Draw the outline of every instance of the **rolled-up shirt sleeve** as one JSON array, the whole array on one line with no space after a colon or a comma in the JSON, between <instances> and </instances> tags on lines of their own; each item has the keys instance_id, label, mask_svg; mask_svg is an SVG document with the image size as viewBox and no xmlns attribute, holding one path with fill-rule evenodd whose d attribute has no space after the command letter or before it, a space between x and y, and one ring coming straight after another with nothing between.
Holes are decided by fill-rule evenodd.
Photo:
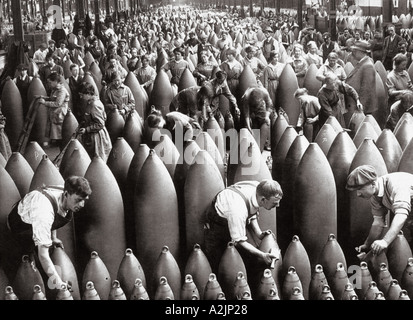
<instances>
[{"instance_id":1,"label":"rolled-up shirt sleeve","mask_svg":"<svg viewBox=\"0 0 413 320\"><path fill-rule=\"evenodd\" d=\"M393 190L393 202L391 210L396 214L400 213L408 215L411 210L410 186L406 186L403 188L400 187Z\"/></svg>"}]
</instances>

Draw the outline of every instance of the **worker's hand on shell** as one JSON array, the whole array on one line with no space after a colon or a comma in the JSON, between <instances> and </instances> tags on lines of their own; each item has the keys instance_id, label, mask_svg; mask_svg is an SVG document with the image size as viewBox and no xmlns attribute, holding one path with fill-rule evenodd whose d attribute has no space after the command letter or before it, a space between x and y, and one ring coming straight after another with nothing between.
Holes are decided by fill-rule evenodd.
<instances>
[{"instance_id":1,"label":"worker's hand on shell","mask_svg":"<svg viewBox=\"0 0 413 320\"><path fill-rule=\"evenodd\" d=\"M272 231L268 229L269 230L262 231L259 237L260 241L261 240L267 235L269 235L273 232Z\"/></svg>"},{"instance_id":2,"label":"worker's hand on shell","mask_svg":"<svg viewBox=\"0 0 413 320\"><path fill-rule=\"evenodd\" d=\"M381 253L383 250L387 249L388 245L388 243L384 240L377 240L372 243L371 248L373 255L377 255Z\"/></svg>"},{"instance_id":3,"label":"worker's hand on shell","mask_svg":"<svg viewBox=\"0 0 413 320\"><path fill-rule=\"evenodd\" d=\"M54 248L55 247L62 247L60 248L64 249L63 243L60 239L56 238L52 240Z\"/></svg>"},{"instance_id":4,"label":"worker's hand on shell","mask_svg":"<svg viewBox=\"0 0 413 320\"><path fill-rule=\"evenodd\" d=\"M365 252L369 249L368 248L366 244L363 244L357 247L355 247L355 249L358 253Z\"/></svg>"}]
</instances>

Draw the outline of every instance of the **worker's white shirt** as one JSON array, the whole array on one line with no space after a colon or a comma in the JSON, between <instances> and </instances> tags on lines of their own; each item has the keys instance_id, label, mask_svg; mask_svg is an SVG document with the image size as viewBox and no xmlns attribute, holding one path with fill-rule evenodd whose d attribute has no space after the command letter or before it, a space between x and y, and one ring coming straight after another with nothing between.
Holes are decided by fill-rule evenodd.
<instances>
[{"instance_id":1,"label":"worker's white shirt","mask_svg":"<svg viewBox=\"0 0 413 320\"><path fill-rule=\"evenodd\" d=\"M256 188L259 182L255 181L242 181L233 185L233 187L238 188L248 201L250 206L250 212L248 212L244 199L236 192L229 189L225 189L218 194L215 205L215 208L218 215L228 220L228 226L231 238L234 242L247 240L246 231L246 224L252 219L257 218L259 207L256 196Z\"/></svg>"},{"instance_id":2,"label":"worker's white shirt","mask_svg":"<svg viewBox=\"0 0 413 320\"><path fill-rule=\"evenodd\" d=\"M51 228L55 218L53 206L49 199L40 192L36 190L26 194L22 201L21 200L18 206L18 212L23 222L27 223L32 225L33 233L33 238L35 245L52 246L51 232ZM51 189L47 188L46 192L56 200L58 204L58 215L66 216L67 212L63 210L62 204L63 196L63 191L58 189Z\"/></svg>"}]
</instances>

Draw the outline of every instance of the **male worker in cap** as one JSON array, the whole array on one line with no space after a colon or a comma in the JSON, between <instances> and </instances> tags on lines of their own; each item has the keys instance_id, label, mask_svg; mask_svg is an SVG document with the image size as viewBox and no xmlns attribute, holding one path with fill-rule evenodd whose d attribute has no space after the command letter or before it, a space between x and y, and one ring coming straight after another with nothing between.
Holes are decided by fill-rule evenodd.
<instances>
[{"instance_id":1,"label":"male worker in cap","mask_svg":"<svg viewBox=\"0 0 413 320\"><path fill-rule=\"evenodd\" d=\"M91 190L88 180L83 177L75 176L70 176L65 181L63 186L49 186L36 189L26 194L13 208L7 218L7 225L13 236L18 241L18 248L15 248L17 253L25 255L29 255L31 259L38 258L42 268L50 279L49 286L52 282L56 288L60 288L62 281L50 257L49 250L51 246L59 246L63 247L62 241L56 237L56 230L62 227L71 221L73 217L73 213L77 212L84 207L85 203L92 191ZM13 263L9 261L6 263Z\"/></svg>"},{"instance_id":2,"label":"male worker in cap","mask_svg":"<svg viewBox=\"0 0 413 320\"><path fill-rule=\"evenodd\" d=\"M378 254L389 246L403 228L403 232L407 240L411 240L410 232L411 218L409 215L411 211L411 203L413 195L413 174L402 172L394 172L378 177L375 168L370 165L361 165L353 170L349 175L347 179L346 190L357 191L357 196L370 201L371 205L371 212L373 216L373 222L368 236L363 244L355 249L360 252L371 249L373 254ZM385 218L389 210L395 214L386 233L382 236L383 231L386 226Z\"/></svg>"},{"instance_id":3,"label":"male worker in cap","mask_svg":"<svg viewBox=\"0 0 413 320\"><path fill-rule=\"evenodd\" d=\"M373 60L370 56L370 44L360 41L356 41L352 47L351 45L351 54L352 58L355 63L354 68L347 76L345 82L356 90L359 96L361 104L364 106L364 114L374 114L378 109L378 101L377 94L375 89L376 85L376 71ZM346 126L348 126L352 115L357 110L357 101L350 96L347 96L345 100L348 112L344 115Z\"/></svg>"},{"instance_id":4,"label":"male worker in cap","mask_svg":"<svg viewBox=\"0 0 413 320\"><path fill-rule=\"evenodd\" d=\"M224 189L217 194L206 213L205 234L205 253L210 263L213 272L217 272L221 257L229 241L234 241L236 247L240 252L243 257L261 264L263 263L269 266L273 259L277 259L281 256L279 252L269 253L263 252L247 241L247 227L260 239L271 232L270 230L262 231L258 223L259 212L260 208L264 208L268 210L278 207L283 195L281 187L277 181L265 179L260 182L256 181L241 181Z\"/></svg>"}]
</instances>

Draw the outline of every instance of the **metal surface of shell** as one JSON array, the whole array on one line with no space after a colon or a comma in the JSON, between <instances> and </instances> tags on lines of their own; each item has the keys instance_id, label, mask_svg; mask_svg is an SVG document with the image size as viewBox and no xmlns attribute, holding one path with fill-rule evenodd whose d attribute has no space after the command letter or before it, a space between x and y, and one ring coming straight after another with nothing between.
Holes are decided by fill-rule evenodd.
<instances>
[{"instance_id":1,"label":"metal surface of shell","mask_svg":"<svg viewBox=\"0 0 413 320\"><path fill-rule=\"evenodd\" d=\"M62 125L62 139L60 145L60 146L61 151L71 140L79 126L79 124L76 118L71 110L68 110L68 111L64 118Z\"/></svg>"},{"instance_id":2,"label":"metal surface of shell","mask_svg":"<svg viewBox=\"0 0 413 320\"><path fill-rule=\"evenodd\" d=\"M67 164L72 164L72 162L68 160L71 156L74 149L78 149L82 155L81 157L84 158L89 159L89 161L91 161L90 157L86 150L82 144L78 139L71 139L67 147L63 152L59 166L59 171L63 176L63 173L67 168L71 166Z\"/></svg>"},{"instance_id":3,"label":"metal surface of shell","mask_svg":"<svg viewBox=\"0 0 413 320\"><path fill-rule=\"evenodd\" d=\"M277 241L278 237L274 234L276 233L272 232L267 234L262 238L258 248L263 252L268 252L277 253L280 249ZM277 294L280 295L281 293L282 276L283 260L281 253L279 259L275 261L270 269L273 277L276 284ZM250 278L250 283L252 283L251 287L253 288L256 286L251 282L255 280ZM263 269L261 269L259 276L260 278ZM280 253L283 251L281 249Z\"/></svg>"},{"instance_id":4,"label":"metal surface of shell","mask_svg":"<svg viewBox=\"0 0 413 320\"><path fill-rule=\"evenodd\" d=\"M170 286L168 282L167 277L163 276L161 278L160 276L154 297L154 300L175 300L174 292L173 291Z\"/></svg>"},{"instance_id":5,"label":"metal surface of shell","mask_svg":"<svg viewBox=\"0 0 413 320\"><path fill-rule=\"evenodd\" d=\"M6 286L5 289L4 296L4 300L19 300L16 294L15 294L13 289L12 286Z\"/></svg>"},{"instance_id":6,"label":"metal surface of shell","mask_svg":"<svg viewBox=\"0 0 413 320\"><path fill-rule=\"evenodd\" d=\"M360 125L360 126L355 135L353 139L354 145L355 143L356 148L359 148L360 146L366 138L372 139L375 143L377 141L378 135L372 124L369 122L365 122L363 121Z\"/></svg>"},{"instance_id":7,"label":"metal surface of shell","mask_svg":"<svg viewBox=\"0 0 413 320\"><path fill-rule=\"evenodd\" d=\"M201 300L203 299L204 291L210 275L212 271L210 264L200 245L198 244L194 244L193 249L189 255L185 265L184 272L186 274L190 274L192 277L195 284L198 289L200 296Z\"/></svg>"},{"instance_id":8,"label":"metal surface of shell","mask_svg":"<svg viewBox=\"0 0 413 320\"><path fill-rule=\"evenodd\" d=\"M215 118L214 116L209 116L208 119L205 124L204 129L211 137L218 149L222 159L225 157L225 151L226 147L224 141L224 131L223 129Z\"/></svg>"},{"instance_id":9,"label":"metal surface of shell","mask_svg":"<svg viewBox=\"0 0 413 320\"><path fill-rule=\"evenodd\" d=\"M381 153L386 164L388 173L397 171L402 154L402 150L400 145L393 132L389 129L383 129L381 133L378 137L376 141L376 145Z\"/></svg>"},{"instance_id":10,"label":"metal surface of shell","mask_svg":"<svg viewBox=\"0 0 413 320\"><path fill-rule=\"evenodd\" d=\"M164 277L168 279L168 283L173 293L174 298L179 301L180 297L180 293L182 282L180 269L176 260L166 244L162 249L154 266L151 281L148 285L149 289L149 293L151 296L151 292L155 293L154 298L156 301L156 293L160 277Z\"/></svg>"},{"instance_id":11,"label":"metal surface of shell","mask_svg":"<svg viewBox=\"0 0 413 320\"><path fill-rule=\"evenodd\" d=\"M381 79L383 84L385 84L387 79L387 71L382 62L383 61L378 60L376 62L375 60L374 66Z\"/></svg>"},{"instance_id":12,"label":"metal surface of shell","mask_svg":"<svg viewBox=\"0 0 413 320\"><path fill-rule=\"evenodd\" d=\"M411 300L409 296L407 291L403 289L402 289L399 294L399 296L398 300Z\"/></svg>"},{"instance_id":13,"label":"metal surface of shell","mask_svg":"<svg viewBox=\"0 0 413 320\"><path fill-rule=\"evenodd\" d=\"M198 243L202 247L204 244L204 236L203 227L205 222L204 219L204 213L211 204L212 201L216 194L225 188L225 186L218 168L208 152L204 150L200 150L195 157L194 162L189 168L187 174L185 182L184 191L186 246L188 254L192 249L194 244Z\"/></svg>"},{"instance_id":14,"label":"metal surface of shell","mask_svg":"<svg viewBox=\"0 0 413 320\"><path fill-rule=\"evenodd\" d=\"M294 235L290 243L285 252L283 259L283 266L282 270L283 282L284 287L285 278L287 275L291 266L294 267L294 270L298 275L302 286L304 298L308 300L309 292L309 285L311 281L311 266L309 257L307 253L306 249L298 236ZM282 291L282 297L284 297L284 291ZM286 295L289 296L290 292Z\"/></svg>"},{"instance_id":15,"label":"metal surface of shell","mask_svg":"<svg viewBox=\"0 0 413 320\"><path fill-rule=\"evenodd\" d=\"M118 137L115 142L110 152L106 163L109 168L114 176L117 182L119 187L122 194L124 193L126 187L126 183L127 175L134 153L130 146L123 137Z\"/></svg>"},{"instance_id":16,"label":"metal surface of shell","mask_svg":"<svg viewBox=\"0 0 413 320\"><path fill-rule=\"evenodd\" d=\"M91 162L84 176L89 182L92 192L81 213L76 216L75 222L76 240L78 261L78 265L81 271L90 259L90 251L96 251L104 262L109 272L112 279L116 278L117 271L126 249L125 229L123 200L120 189L114 176L108 166L99 156L95 156ZM104 296L100 295L101 299L105 300Z\"/></svg>"},{"instance_id":17,"label":"metal surface of shell","mask_svg":"<svg viewBox=\"0 0 413 320\"><path fill-rule=\"evenodd\" d=\"M93 281L88 281L85 285L84 294L83 292L82 300L101 300L100 296L94 285ZM105 298L104 300L106 300ZM110 288L109 289L110 291Z\"/></svg>"},{"instance_id":18,"label":"metal surface of shell","mask_svg":"<svg viewBox=\"0 0 413 320\"><path fill-rule=\"evenodd\" d=\"M385 296L386 300L399 300L400 294L402 290L401 286L400 286L398 281L395 279L393 279L388 289L385 293Z\"/></svg>"},{"instance_id":19,"label":"metal surface of shell","mask_svg":"<svg viewBox=\"0 0 413 320\"><path fill-rule=\"evenodd\" d=\"M324 285L323 286L321 292L318 298L318 300L335 300L333 294L331 292L330 286L326 284Z\"/></svg>"},{"instance_id":20,"label":"metal surface of shell","mask_svg":"<svg viewBox=\"0 0 413 320\"><path fill-rule=\"evenodd\" d=\"M338 121L336 117L331 115L331 116L328 117L325 123L331 125L336 132L337 134L343 131L343 127L341 125Z\"/></svg>"},{"instance_id":21,"label":"metal surface of shell","mask_svg":"<svg viewBox=\"0 0 413 320\"><path fill-rule=\"evenodd\" d=\"M228 297L229 300L233 299L234 300L252 300L251 293L251 291L247 280L243 272L241 270L237 275L233 285L233 290L232 288L231 293L232 297Z\"/></svg>"},{"instance_id":22,"label":"metal surface of shell","mask_svg":"<svg viewBox=\"0 0 413 320\"><path fill-rule=\"evenodd\" d=\"M126 296L118 280L114 280L112 283L112 286L110 291L108 300L127 300Z\"/></svg>"},{"instance_id":23,"label":"metal surface of shell","mask_svg":"<svg viewBox=\"0 0 413 320\"><path fill-rule=\"evenodd\" d=\"M287 120L284 116L283 114L279 114L275 121L273 123L271 129L271 149L275 149L277 147L278 143L287 127L289 126L289 124Z\"/></svg>"},{"instance_id":24,"label":"metal surface of shell","mask_svg":"<svg viewBox=\"0 0 413 320\"><path fill-rule=\"evenodd\" d=\"M413 137L413 126L412 126L410 121L406 120L403 120L398 128L398 129L393 131L395 136L399 143L402 149L403 150L404 150L412 139Z\"/></svg>"},{"instance_id":25,"label":"metal surface of shell","mask_svg":"<svg viewBox=\"0 0 413 320\"><path fill-rule=\"evenodd\" d=\"M372 275L371 274L369 270L367 262L361 260L360 265L360 282L361 282L359 286L355 288L355 290L360 300L364 300L366 292L368 290L370 282L373 281Z\"/></svg>"},{"instance_id":26,"label":"metal surface of shell","mask_svg":"<svg viewBox=\"0 0 413 320\"><path fill-rule=\"evenodd\" d=\"M82 279L81 292L83 297L92 289L96 291L100 299L104 300L108 300L109 294L110 293L112 280L109 271L104 262L96 251L92 251L90 254L90 258L83 271ZM93 288L90 285L92 282Z\"/></svg>"},{"instance_id":27,"label":"metal surface of shell","mask_svg":"<svg viewBox=\"0 0 413 320\"><path fill-rule=\"evenodd\" d=\"M219 297L222 292L223 296L224 294L216 276L214 273L211 273L208 278L208 280L205 286L203 297L203 300L218 300Z\"/></svg>"},{"instance_id":28,"label":"metal surface of shell","mask_svg":"<svg viewBox=\"0 0 413 320\"><path fill-rule=\"evenodd\" d=\"M359 300L357 295L352 284L350 282L345 285L344 290L342 296L340 300Z\"/></svg>"},{"instance_id":29,"label":"metal surface of shell","mask_svg":"<svg viewBox=\"0 0 413 320\"><path fill-rule=\"evenodd\" d=\"M242 272L247 280L247 271L243 259L238 251L235 246L235 242L229 241L226 248L221 256L218 268L218 280L225 295L229 299L234 299L233 287L235 279L237 279L238 272Z\"/></svg>"},{"instance_id":30,"label":"metal surface of shell","mask_svg":"<svg viewBox=\"0 0 413 320\"><path fill-rule=\"evenodd\" d=\"M314 139L314 142L317 143L325 155L327 155L330 148L333 142L337 135L337 133L334 129L330 124L324 124L320 129L318 133Z\"/></svg>"},{"instance_id":31,"label":"metal surface of shell","mask_svg":"<svg viewBox=\"0 0 413 320\"><path fill-rule=\"evenodd\" d=\"M135 253L135 236L134 213L134 194L137 182L140 172L145 160L148 156L150 151L149 147L145 144L140 144L135 153L132 159L128 170L126 182L126 186L123 195L124 210L125 222L125 227L126 239L127 247L132 249Z\"/></svg>"},{"instance_id":32,"label":"metal surface of shell","mask_svg":"<svg viewBox=\"0 0 413 320\"><path fill-rule=\"evenodd\" d=\"M291 65L290 64L286 64L279 78L279 84L277 89L276 98L276 105L282 106L287 114L291 125L295 126L297 123L301 108L298 99L293 99L294 93L299 87L296 75Z\"/></svg>"},{"instance_id":33,"label":"metal surface of shell","mask_svg":"<svg viewBox=\"0 0 413 320\"><path fill-rule=\"evenodd\" d=\"M298 165L296 173L296 178L294 182L294 188L297 198L300 200L295 207L294 214L294 229L296 233L300 235L300 239L307 250L310 261L313 268L317 263L318 256L325 244L325 241L331 233L337 234L337 224L336 189L329 187L335 185L334 175L325 155L317 143L310 143ZM305 291L303 296L307 297Z\"/></svg>"},{"instance_id":34,"label":"metal surface of shell","mask_svg":"<svg viewBox=\"0 0 413 320\"><path fill-rule=\"evenodd\" d=\"M86 82L90 84L94 87L95 91L95 95L99 96L100 93L99 88L98 88L94 78L90 72L86 72L83 78L83 82Z\"/></svg>"},{"instance_id":35,"label":"metal surface of shell","mask_svg":"<svg viewBox=\"0 0 413 320\"><path fill-rule=\"evenodd\" d=\"M350 229L347 238L348 247L354 247L364 242L369 232L372 221L372 216L365 213L371 211L371 207L370 202L360 198L357 196L356 192L349 192L349 223ZM387 174L387 168L383 158L380 152L372 139L366 138L357 150L350 165L349 172L352 172L357 167L366 164L372 165L376 170L378 177ZM353 249L353 256L347 255L346 257L349 265L356 263L355 261L360 261L355 257L355 253Z\"/></svg>"},{"instance_id":36,"label":"metal surface of shell","mask_svg":"<svg viewBox=\"0 0 413 320\"><path fill-rule=\"evenodd\" d=\"M153 86L149 100L150 101L149 105L155 105L156 109L161 110L163 117L169 112L169 106L174 96L171 84L168 76L166 72L162 69L158 71L154 81Z\"/></svg>"},{"instance_id":37,"label":"metal surface of shell","mask_svg":"<svg viewBox=\"0 0 413 320\"><path fill-rule=\"evenodd\" d=\"M146 92L141 86L137 78L133 72L129 71L124 81L124 84L131 89L135 102L135 109L139 116L143 118L145 117L145 112L148 108L149 98Z\"/></svg>"},{"instance_id":38,"label":"metal surface of shell","mask_svg":"<svg viewBox=\"0 0 413 320\"><path fill-rule=\"evenodd\" d=\"M282 181L282 171L284 162L287 154L291 146L298 135L296 131L293 126L288 126L284 131L276 147L271 149L271 153L273 161L272 164L272 176L274 180L278 181Z\"/></svg>"},{"instance_id":39,"label":"metal surface of shell","mask_svg":"<svg viewBox=\"0 0 413 320\"><path fill-rule=\"evenodd\" d=\"M143 123L141 117L139 116L137 112L133 111L128 116L125 123L123 130L123 136L126 141L130 146L134 152L136 152L142 142L143 138Z\"/></svg>"},{"instance_id":40,"label":"metal surface of shell","mask_svg":"<svg viewBox=\"0 0 413 320\"><path fill-rule=\"evenodd\" d=\"M185 69L182 73L182 74L179 81L178 88L178 92L180 92L180 91L193 86L197 86L197 82L191 71L189 69Z\"/></svg>"},{"instance_id":41,"label":"metal surface of shell","mask_svg":"<svg viewBox=\"0 0 413 320\"><path fill-rule=\"evenodd\" d=\"M279 301L281 293L282 287L281 285L279 290L279 288L278 288L275 280L273 277L272 271L269 269L264 269L261 273L257 284L255 285L256 287L253 294L254 300L269 300L269 297L277 297Z\"/></svg>"},{"instance_id":42,"label":"metal surface of shell","mask_svg":"<svg viewBox=\"0 0 413 320\"><path fill-rule=\"evenodd\" d=\"M117 274L117 279L127 298L131 296L135 286L136 279L141 279L142 286L146 287L146 279L144 271L139 261L130 248L126 248L124 256L119 266Z\"/></svg>"},{"instance_id":43,"label":"metal surface of shell","mask_svg":"<svg viewBox=\"0 0 413 320\"><path fill-rule=\"evenodd\" d=\"M350 130L349 134L352 139L354 139L356 133L360 127L363 122L364 118L365 120L365 115L363 111L360 111L356 110L352 115L347 126Z\"/></svg>"},{"instance_id":44,"label":"metal surface of shell","mask_svg":"<svg viewBox=\"0 0 413 320\"><path fill-rule=\"evenodd\" d=\"M318 70L317 65L313 63L309 65L303 80L303 87L307 88L308 92L308 94L313 96L317 96L317 94L323 83L316 78L316 74Z\"/></svg>"},{"instance_id":45,"label":"metal surface of shell","mask_svg":"<svg viewBox=\"0 0 413 320\"><path fill-rule=\"evenodd\" d=\"M404 121L405 120L409 122L411 124L413 124L413 115L409 112L404 112L396 124L395 129L394 127L393 133L397 132L397 131L401 125Z\"/></svg>"},{"instance_id":46,"label":"metal surface of shell","mask_svg":"<svg viewBox=\"0 0 413 320\"><path fill-rule=\"evenodd\" d=\"M294 189L294 183L296 175L296 171L299 163L305 151L309 145L308 139L304 135L300 134L296 136L285 157L285 159L282 165L282 179L277 181L279 181L283 191L283 198L277 210L277 240L282 251L285 251L294 234L293 227L293 212L296 201Z\"/></svg>"},{"instance_id":47,"label":"metal surface of shell","mask_svg":"<svg viewBox=\"0 0 413 320\"><path fill-rule=\"evenodd\" d=\"M87 70L92 76L97 88L99 92L101 92L102 86L102 78L103 76L98 63L95 62L97 61L93 61L90 65L89 69Z\"/></svg>"},{"instance_id":48,"label":"metal surface of shell","mask_svg":"<svg viewBox=\"0 0 413 320\"><path fill-rule=\"evenodd\" d=\"M323 270L323 268L321 264L317 264L314 269L312 273L310 282L309 287L309 300L319 300L323 290L324 285L328 285L328 281Z\"/></svg>"},{"instance_id":49,"label":"metal surface of shell","mask_svg":"<svg viewBox=\"0 0 413 320\"><path fill-rule=\"evenodd\" d=\"M165 245L167 245L171 254L175 257L180 258L179 249L179 224L178 207L176 191L172 180L165 166L161 160L156 154L155 151L151 150L141 169L136 185L134 197L134 211L136 254L143 267L148 281L153 278L154 268L160 252ZM148 293L153 297L154 291L150 291L150 286Z\"/></svg>"},{"instance_id":50,"label":"metal surface of shell","mask_svg":"<svg viewBox=\"0 0 413 320\"><path fill-rule=\"evenodd\" d=\"M20 94L19 90L13 80L11 78L5 81L1 94L1 107L3 115L7 118L4 130L9 140L12 151L16 151L17 146L20 134L23 128L24 124L23 105L22 98Z\"/></svg>"},{"instance_id":51,"label":"metal surface of shell","mask_svg":"<svg viewBox=\"0 0 413 320\"><path fill-rule=\"evenodd\" d=\"M255 74L254 73L249 65L247 65L243 70L239 76L239 82L237 90L238 90L237 97L239 99L243 96L247 89L253 87L257 87L258 85Z\"/></svg>"},{"instance_id":52,"label":"metal surface of shell","mask_svg":"<svg viewBox=\"0 0 413 320\"><path fill-rule=\"evenodd\" d=\"M380 269L375 280L377 284L378 289L384 293L388 293L387 292L392 283L393 279L392 275L391 275L387 266L385 262L380 264Z\"/></svg>"},{"instance_id":53,"label":"metal surface of shell","mask_svg":"<svg viewBox=\"0 0 413 320\"><path fill-rule=\"evenodd\" d=\"M144 287L141 279L137 278L134 283L134 287L130 297L129 300L149 300L149 296L147 292L145 287Z\"/></svg>"},{"instance_id":54,"label":"metal surface of shell","mask_svg":"<svg viewBox=\"0 0 413 320\"><path fill-rule=\"evenodd\" d=\"M377 96L377 110L370 114L366 115L366 118L372 117L373 122L377 122L374 125L377 130L379 136L381 132L381 128L384 128L387 121L387 118L389 114L388 97L388 93L386 83L387 79L384 83L378 72L376 72L375 81L375 92Z\"/></svg>"},{"instance_id":55,"label":"metal surface of shell","mask_svg":"<svg viewBox=\"0 0 413 320\"><path fill-rule=\"evenodd\" d=\"M70 283L70 294L74 300L80 300L81 296L79 287L79 283L75 266L76 261L72 261L68 255L66 254L65 250L60 247L53 247L50 256L53 263L61 279L65 282ZM53 292L53 295L57 295L59 293Z\"/></svg>"},{"instance_id":56,"label":"metal surface of shell","mask_svg":"<svg viewBox=\"0 0 413 320\"><path fill-rule=\"evenodd\" d=\"M194 161L196 154L201 150L198 144L193 140L189 140L183 142L182 152L180 152L180 156L176 165L173 180L177 194L178 200L179 220L180 230L185 230L185 192L184 188L188 170L190 166ZM186 232L180 232L180 241L182 250L186 250ZM199 293L202 294L202 292Z\"/></svg>"},{"instance_id":57,"label":"metal surface of shell","mask_svg":"<svg viewBox=\"0 0 413 320\"><path fill-rule=\"evenodd\" d=\"M21 258L14 248L17 244L12 236L11 232L7 226L7 218L13 207L21 198L20 193L15 183L10 175L5 168L0 166L0 204L1 202L0 211L0 242L1 264L9 279L13 279Z\"/></svg>"},{"instance_id":58,"label":"metal surface of shell","mask_svg":"<svg viewBox=\"0 0 413 320\"><path fill-rule=\"evenodd\" d=\"M346 286L349 281L348 274L347 276L347 271L344 267L343 263L339 262L336 267L334 274L329 282L329 285L331 289L331 291L336 301L337 300L341 300Z\"/></svg>"},{"instance_id":59,"label":"metal surface of shell","mask_svg":"<svg viewBox=\"0 0 413 320\"><path fill-rule=\"evenodd\" d=\"M197 287L194 281L193 280L192 275L188 274L185 277L184 282L181 288L180 297L181 300L199 300L200 298L199 292Z\"/></svg>"},{"instance_id":60,"label":"metal surface of shell","mask_svg":"<svg viewBox=\"0 0 413 320\"><path fill-rule=\"evenodd\" d=\"M60 289L58 289L58 291L56 295L56 300L74 300L74 299L71 293L68 289L67 284L62 284Z\"/></svg>"},{"instance_id":61,"label":"metal surface of shell","mask_svg":"<svg viewBox=\"0 0 413 320\"><path fill-rule=\"evenodd\" d=\"M294 288L299 288L303 294L303 286L300 277L297 272L295 267L291 265L288 269L288 270L284 278L282 288L282 298L288 301L293 293ZM308 293L308 286L307 288L307 295Z\"/></svg>"},{"instance_id":62,"label":"metal surface of shell","mask_svg":"<svg viewBox=\"0 0 413 320\"><path fill-rule=\"evenodd\" d=\"M43 105L39 105L37 111L37 112L30 135L30 141L35 141L41 144L44 142L49 142L50 139L45 135L47 123L48 115L48 108ZM27 104L29 105L35 98L35 96L47 96L46 90L42 82L39 77L33 77L27 90Z\"/></svg>"},{"instance_id":63,"label":"metal surface of shell","mask_svg":"<svg viewBox=\"0 0 413 320\"><path fill-rule=\"evenodd\" d=\"M161 134L159 138L153 138L160 142L154 147L156 153L162 161L167 169L172 180L173 179L177 163L180 157L180 153L177 147L169 136L168 134Z\"/></svg>"},{"instance_id":64,"label":"metal surface of shell","mask_svg":"<svg viewBox=\"0 0 413 320\"><path fill-rule=\"evenodd\" d=\"M397 236L390 244L388 247L386 254L388 261L388 265L389 271L393 278L400 283L409 258L413 256L409 243L404 235L402 229Z\"/></svg>"},{"instance_id":65,"label":"metal surface of shell","mask_svg":"<svg viewBox=\"0 0 413 320\"><path fill-rule=\"evenodd\" d=\"M352 140L346 131L340 131L337 135L332 144L327 155L327 159L329 163L333 173L335 181L337 197L337 240L344 245L343 249L346 254L346 238L349 231L349 215L348 210L349 194L345 187L345 186L349 172L349 168L357 150ZM353 247L348 249L354 251Z\"/></svg>"},{"instance_id":66,"label":"metal surface of shell","mask_svg":"<svg viewBox=\"0 0 413 320\"><path fill-rule=\"evenodd\" d=\"M326 242L319 255L318 259L318 263L323 266L323 270L325 274L328 281L330 281L334 275L336 271L337 266L338 262L343 264L345 270L347 270L347 264L345 256L343 251L334 234L330 234Z\"/></svg>"},{"instance_id":67,"label":"metal surface of shell","mask_svg":"<svg viewBox=\"0 0 413 320\"><path fill-rule=\"evenodd\" d=\"M376 296L376 294L380 292L380 291L377 286L377 284L375 281L371 281L368 286L368 288L366 291L364 298L364 300L374 300Z\"/></svg>"},{"instance_id":68,"label":"metal surface of shell","mask_svg":"<svg viewBox=\"0 0 413 320\"><path fill-rule=\"evenodd\" d=\"M225 173L225 169L224 162L219 149L212 138L206 131L202 132L197 136L195 140L201 149L207 151L210 155L214 161L218 168L221 175L223 181L225 181L226 176Z\"/></svg>"},{"instance_id":69,"label":"metal surface of shell","mask_svg":"<svg viewBox=\"0 0 413 320\"><path fill-rule=\"evenodd\" d=\"M410 257L404 269L400 284L402 288L406 290L408 294L410 299L413 299L413 258L411 257Z\"/></svg>"},{"instance_id":70,"label":"metal surface of shell","mask_svg":"<svg viewBox=\"0 0 413 320\"><path fill-rule=\"evenodd\" d=\"M20 152L13 152L10 157L7 161L5 168L16 185L22 198L28 191L29 193L30 184L34 174L34 172L30 165L24 157Z\"/></svg>"},{"instance_id":71,"label":"metal surface of shell","mask_svg":"<svg viewBox=\"0 0 413 320\"><path fill-rule=\"evenodd\" d=\"M118 109L117 109L110 111L107 113L107 117L105 125L109 134L112 144L115 142L118 137L123 135L124 128L125 124L125 120L121 114L120 113Z\"/></svg>"},{"instance_id":72,"label":"metal surface of shell","mask_svg":"<svg viewBox=\"0 0 413 320\"><path fill-rule=\"evenodd\" d=\"M39 284L35 284L33 288L32 299L30 300L47 300L46 297L46 296L41 287Z\"/></svg>"},{"instance_id":73,"label":"metal surface of shell","mask_svg":"<svg viewBox=\"0 0 413 320\"><path fill-rule=\"evenodd\" d=\"M413 158L413 140L412 138L403 151L399 162L397 171L404 172L412 173L413 175L413 161L410 160Z\"/></svg>"},{"instance_id":74,"label":"metal surface of shell","mask_svg":"<svg viewBox=\"0 0 413 320\"><path fill-rule=\"evenodd\" d=\"M377 135L377 138L382 133L382 129L381 129L379 124L372 114L367 114L363 120L363 122L361 123L367 122L371 124L373 128Z\"/></svg>"},{"instance_id":75,"label":"metal surface of shell","mask_svg":"<svg viewBox=\"0 0 413 320\"><path fill-rule=\"evenodd\" d=\"M305 300L303 294L302 295L302 290L298 287L294 287L291 294L288 298L288 300Z\"/></svg>"},{"instance_id":76,"label":"metal surface of shell","mask_svg":"<svg viewBox=\"0 0 413 320\"><path fill-rule=\"evenodd\" d=\"M59 171L46 154L42 156L42 160L39 164L34 173L32 180L30 184L29 191L31 191L43 186L55 185L60 186L64 185L64 180Z\"/></svg>"},{"instance_id":77,"label":"metal surface of shell","mask_svg":"<svg viewBox=\"0 0 413 320\"><path fill-rule=\"evenodd\" d=\"M61 173L63 178L66 179L70 176L74 175L79 176L84 176L91 162L90 156L88 154L83 148L81 149L76 148L70 153L72 154L68 157L68 161L67 164L65 168Z\"/></svg>"},{"instance_id":78,"label":"metal surface of shell","mask_svg":"<svg viewBox=\"0 0 413 320\"><path fill-rule=\"evenodd\" d=\"M15 277L13 280L12 285L13 289L19 300L32 300L33 294L33 289L35 285L39 285L42 292L45 292L45 288L43 280L39 270L36 266L35 262L30 260L29 256L25 255L22 258L17 270Z\"/></svg>"},{"instance_id":79,"label":"metal surface of shell","mask_svg":"<svg viewBox=\"0 0 413 320\"><path fill-rule=\"evenodd\" d=\"M7 163L7 161L2 153L0 153L0 166L5 167Z\"/></svg>"}]
</instances>

